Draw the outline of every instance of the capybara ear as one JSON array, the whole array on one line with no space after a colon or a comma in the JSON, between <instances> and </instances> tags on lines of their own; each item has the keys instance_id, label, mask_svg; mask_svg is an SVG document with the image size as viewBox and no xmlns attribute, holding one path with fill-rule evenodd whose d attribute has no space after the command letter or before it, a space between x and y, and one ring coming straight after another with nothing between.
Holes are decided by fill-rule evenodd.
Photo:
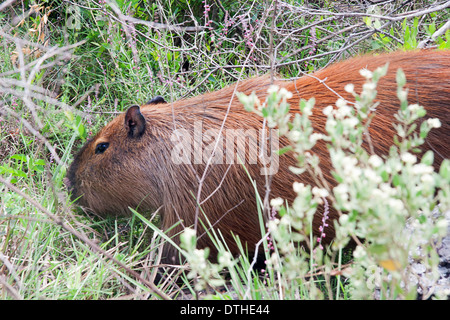
<instances>
[{"instance_id":1,"label":"capybara ear","mask_svg":"<svg viewBox=\"0 0 450 320\"><path fill-rule=\"evenodd\" d=\"M166 103L165 99L161 96L157 96L153 98L146 103L147 104L155 104Z\"/></svg>"},{"instance_id":2,"label":"capybara ear","mask_svg":"<svg viewBox=\"0 0 450 320\"><path fill-rule=\"evenodd\" d=\"M125 120L125 128L127 129L128 135L129 137L136 138L141 137L145 130L145 122L146 122L144 117L141 113L140 111L140 107L137 105L133 105L126 111Z\"/></svg>"}]
</instances>

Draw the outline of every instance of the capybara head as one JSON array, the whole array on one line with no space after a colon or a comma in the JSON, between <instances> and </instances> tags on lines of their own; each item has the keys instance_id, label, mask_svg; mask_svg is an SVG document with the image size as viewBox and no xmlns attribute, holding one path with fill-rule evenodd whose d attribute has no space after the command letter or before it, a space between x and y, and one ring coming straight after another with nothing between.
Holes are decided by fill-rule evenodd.
<instances>
[{"instance_id":1,"label":"capybara head","mask_svg":"<svg viewBox=\"0 0 450 320\"><path fill-rule=\"evenodd\" d=\"M114 119L81 148L75 157L67 173L66 184L72 195L72 199L77 199L78 204L99 215L123 215L128 213L128 206L136 208L141 203L151 205L157 192L157 179L147 172L146 156L151 156L144 138L146 130L146 121L140 111L139 106L132 106L123 114ZM150 180L153 186L149 187Z\"/></svg>"},{"instance_id":2,"label":"capybara head","mask_svg":"<svg viewBox=\"0 0 450 320\"><path fill-rule=\"evenodd\" d=\"M145 209L154 208L155 200L158 194L156 177L149 170L149 160L145 158L151 155L151 151L147 148L149 141L144 138L146 131L146 121L140 110L140 106L134 105L129 108L127 112L117 117L106 126L93 138L82 147L76 155L67 173L65 183L71 193L71 198L89 211L101 216L112 215L129 215L129 207L138 208L140 203ZM147 106L166 103L163 97L157 96L147 102ZM146 185L152 180L152 187Z\"/></svg>"}]
</instances>

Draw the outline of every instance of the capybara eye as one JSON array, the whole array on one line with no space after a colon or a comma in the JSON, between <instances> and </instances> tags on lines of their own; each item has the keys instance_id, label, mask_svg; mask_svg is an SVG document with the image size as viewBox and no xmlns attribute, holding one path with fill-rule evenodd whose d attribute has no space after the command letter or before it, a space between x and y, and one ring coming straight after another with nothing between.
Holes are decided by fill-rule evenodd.
<instances>
[{"instance_id":1,"label":"capybara eye","mask_svg":"<svg viewBox=\"0 0 450 320\"><path fill-rule=\"evenodd\" d=\"M108 148L109 144L110 143L104 142L97 144L95 151L95 154L100 154L102 153Z\"/></svg>"}]
</instances>

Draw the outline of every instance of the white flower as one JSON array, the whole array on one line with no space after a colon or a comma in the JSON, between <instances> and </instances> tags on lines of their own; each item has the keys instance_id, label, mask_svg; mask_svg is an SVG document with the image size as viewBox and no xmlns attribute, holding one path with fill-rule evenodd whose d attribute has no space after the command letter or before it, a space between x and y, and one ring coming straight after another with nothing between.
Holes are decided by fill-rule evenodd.
<instances>
[{"instance_id":1,"label":"white flower","mask_svg":"<svg viewBox=\"0 0 450 320\"><path fill-rule=\"evenodd\" d=\"M429 174L430 174L434 171L433 167L426 165L422 163L418 163L412 167L412 173L416 175Z\"/></svg>"},{"instance_id":2,"label":"white flower","mask_svg":"<svg viewBox=\"0 0 450 320\"><path fill-rule=\"evenodd\" d=\"M196 235L196 231L194 229L190 228L185 228L184 233L186 236L186 237L190 238L195 236Z\"/></svg>"},{"instance_id":3,"label":"white flower","mask_svg":"<svg viewBox=\"0 0 450 320\"><path fill-rule=\"evenodd\" d=\"M331 114L333 110L333 106L330 105L328 106L327 107L323 109L323 114L327 116Z\"/></svg>"},{"instance_id":4,"label":"white flower","mask_svg":"<svg viewBox=\"0 0 450 320\"><path fill-rule=\"evenodd\" d=\"M353 255L355 259L358 259L363 257L366 256L366 252L362 246L357 246L353 252Z\"/></svg>"},{"instance_id":5,"label":"white flower","mask_svg":"<svg viewBox=\"0 0 450 320\"><path fill-rule=\"evenodd\" d=\"M332 118L329 118L326 123L326 127L327 129L331 128L329 129L333 129L337 126L337 122Z\"/></svg>"},{"instance_id":6,"label":"white flower","mask_svg":"<svg viewBox=\"0 0 450 320\"><path fill-rule=\"evenodd\" d=\"M394 188L388 183L382 183L379 188L386 197L395 195L397 192L398 191Z\"/></svg>"},{"instance_id":7,"label":"white flower","mask_svg":"<svg viewBox=\"0 0 450 320\"><path fill-rule=\"evenodd\" d=\"M351 114L352 108L345 104L340 106L336 113L336 116L341 119L343 119L345 117L351 116ZM341 101L343 100L339 100L337 101Z\"/></svg>"},{"instance_id":8,"label":"white flower","mask_svg":"<svg viewBox=\"0 0 450 320\"><path fill-rule=\"evenodd\" d=\"M208 266L207 265L205 258L205 250L203 249L194 249L193 253L194 259L196 259L195 263L199 269L204 269Z\"/></svg>"},{"instance_id":9,"label":"white flower","mask_svg":"<svg viewBox=\"0 0 450 320\"><path fill-rule=\"evenodd\" d=\"M219 255L219 257L218 262L223 266L231 266L232 264L232 257L230 253L231 252L225 251Z\"/></svg>"},{"instance_id":10,"label":"white flower","mask_svg":"<svg viewBox=\"0 0 450 320\"><path fill-rule=\"evenodd\" d=\"M278 92L279 88L279 86L275 85L271 85L267 91L269 94Z\"/></svg>"},{"instance_id":11,"label":"white flower","mask_svg":"<svg viewBox=\"0 0 450 320\"><path fill-rule=\"evenodd\" d=\"M408 106L408 109L412 112L414 112L420 109L420 106L417 104L412 104Z\"/></svg>"},{"instance_id":12,"label":"white flower","mask_svg":"<svg viewBox=\"0 0 450 320\"><path fill-rule=\"evenodd\" d=\"M363 86L363 91L372 91L376 89L376 84L371 82L367 83L364 83Z\"/></svg>"},{"instance_id":13,"label":"white flower","mask_svg":"<svg viewBox=\"0 0 450 320\"><path fill-rule=\"evenodd\" d=\"M431 119L427 119L427 121L428 125L432 128L437 128L441 127L441 123L439 119L435 118L429 118Z\"/></svg>"},{"instance_id":14,"label":"white flower","mask_svg":"<svg viewBox=\"0 0 450 320\"><path fill-rule=\"evenodd\" d=\"M389 207L390 207L395 211L402 211L404 208L404 206L402 201L398 199L396 199L391 198L388 202Z\"/></svg>"},{"instance_id":15,"label":"white flower","mask_svg":"<svg viewBox=\"0 0 450 320\"><path fill-rule=\"evenodd\" d=\"M362 76L367 79L373 78L372 77L373 73L370 70L366 69L361 69L360 72L361 76Z\"/></svg>"},{"instance_id":16,"label":"white flower","mask_svg":"<svg viewBox=\"0 0 450 320\"><path fill-rule=\"evenodd\" d=\"M369 180L377 184L380 183L381 183L382 180L381 177L376 174L374 170L370 169L365 169L364 172L365 177Z\"/></svg>"},{"instance_id":17,"label":"white flower","mask_svg":"<svg viewBox=\"0 0 450 320\"><path fill-rule=\"evenodd\" d=\"M336 105L338 108L342 108L347 107L347 105L346 100L340 98L336 101Z\"/></svg>"},{"instance_id":18,"label":"white flower","mask_svg":"<svg viewBox=\"0 0 450 320\"><path fill-rule=\"evenodd\" d=\"M280 225L281 226L290 226L292 223L292 217L289 215L284 215L282 219L280 220L276 219L275 219L275 223ZM277 220L279 221L277 222L276 220Z\"/></svg>"},{"instance_id":19,"label":"white flower","mask_svg":"<svg viewBox=\"0 0 450 320\"><path fill-rule=\"evenodd\" d=\"M348 179L352 180L354 179L358 179L361 173L361 169L357 166L357 159L356 159L352 157L344 157L342 160L343 169L344 177L342 177L348 181Z\"/></svg>"},{"instance_id":20,"label":"white flower","mask_svg":"<svg viewBox=\"0 0 450 320\"><path fill-rule=\"evenodd\" d=\"M357 164L357 159L353 157L345 156L342 161L345 167L345 170L347 170L351 171Z\"/></svg>"},{"instance_id":21,"label":"white flower","mask_svg":"<svg viewBox=\"0 0 450 320\"><path fill-rule=\"evenodd\" d=\"M280 95L287 98L288 99L292 98L292 96L293 96L291 92L290 92L286 89L285 88L281 88L279 92Z\"/></svg>"},{"instance_id":22,"label":"white flower","mask_svg":"<svg viewBox=\"0 0 450 320\"><path fill-rule=\"evenodd\" d=\"M301 137L301 133L300 132L296 130L293 130L288 133L288 135L290 140L294 142L298 142L299 141Z\"/></svg>"},{"instance_id":23,"label":"white flower","mask_svg":"<svg viewBox=\"0 0 450 320\"><path fill-rule=\"evenodd\" d=\"M250 98L246 95L242 93L238 92L237 94L238 98L242 104L246 105L249 104Z\"/></svg>"},{"instance_id":24,"label":"white flower","mask_svg":"<svg viewBox=\"0 0 450 320\"><path fill-rule=\"evenodd\" d=\"M407 98L407 92L406 90L402 90L398 92L397 95L400 101L405 101Z\"/></svg>"},{"instance_id":25,"label":"white flower","mask_svg":"<svg viewBox=\"0 0 450 320\"><path fill-rule=\"evenodd\" d=\"M401 156L402 161L406 162L404 163L408 163L412 164L416 163L417 158L416 156L411 154L412 153L405 152L407 153L403 153Z\"/></svg>"},{"instance_id":26,"label":"white flower","mask_svg":"<svg viewBox=\"0 0 450 320\"><path fill-rule=\"evenodd\" d=\"M384 184L380 184L378 188L373 189L371 192L371 197L377 201L381 204L385 203L381 201L387 201L391 196L395 196L396 194L396 189L392 188L389 184L383 183Z\"/></svg>"},{"instance_id":27,"label":"white flower","mask_svg":"<svg viewBox=\"0 0 450 320\"><path fill-rule=\"evenodd\" d=\"M293 189L296 193L300 193L304 191L305 189L305 185L303 183L295 182L293 184Z\"/></svg>"},{"instance_id":28,"label":"white flower","mask_svg":"<svg viewBox=\"0 0 450 320\"><path fill-rule=\"evenodd\" d=\"M344 215L341 215L339 219L339 223L340 225L344 225L348 223L349 218L347 214L342 214Z\"/></svg>"},{"instance_id":29,"label":"white flower","mask_svg":"<svg viewBox=\"0 0 450 320\"><path fill-rule=\"evenodd\" d=\"M187 246L191 248L194 247L195 247L195 242L196 232L194 229L190 228L186 228L182 234L180 236L181 241Z\"/></svg>"},{"instance_id":30,"label":"white flower","mask_svg":"<svg viewBox=\"0 0 450 320\"><path fill-rule=\"evenodd\" d=\"M349 93L354 93L354 85L350 83L348 84L344 87L344 90Z\"/></svg>"},{"instance_id":31,"label":"white flower","mask_svg":"<svg viewBox=\"0 0 450 320\"><path fill-rule=\"evenodd\" d=\"M312 195L313 193L314 197L323 198L327 197L329 194L327 190L322 188L314 187L312 188Z\"/></svg>"},{"instance_id":32,"label":"white flower","mask_svg":"<svg viewBox=\"0 0 450 320\"><path fill-rule=\"evenodd\" d=\"M278 197L279 198L275 198L270 201L270 205L275 208L278 208L282 206L284 202L284 200L283 199Z\"/></svg>"},{"instance_id":33,"label":"white flower","mask_svg":"<svg viewBox=\"0 0 450 320\"><path fill-rule=\"evenodd\" d=\"M349 179L350 177L352 182L357 181L359 180L362 173L362 170L358 167L354 167L349 173Z\"/></svg>"},{"instance_id":34,"label":"white flower","mask_svg":"<svg viewBox=\"0 0 450 320\"><path fill-rule=\"evenodd\" d=\"M336 196L342 198L343 200L347 200L348 198L348 186L345 184L340 184L333 189L333 190Z\"/></svg>"},{"instance_id":35,"label":"white flower","mask_svg":"<svg viewBox=\"0 0 450 320\"><path fill-rule=\"evenodd\" d=\"M428 174L424 174L421 178L421 180L424 184L428 186L433 184L434 183L434 179L433 179L432 175Z\"/></svg>"},{"instance_id":36,"label":"white flower","mask_svg":"<svg viewBox=\"0 0 450 320\"><path fill-rule=\"evenodd\" d=\"M437 221L436 226L438 229L441 235L445 235L447 230L448 224L447 220L445 219L441 219Z\"/></svg>"},{"instance_id":37,"label":"white flower","mask_svg":"<svg viewBox=\"0 0 450 320\"><path fill-rule=\"evenodd\" d=\"M314 106L307 104L303 110L302 111L303 115L307 116L311 116L312 114L312 107Z\"/></svg>"},{"instance_id":38,"label":"white flower","mask_svg":"<svg viewBox=\"0 0 450 320\"><path fill-rule=\"evenodd\" d=\"M349 128L354 128L357 124L358 126L359 121L358 119L354 117L350 117L350 118L344 120L343 123L343 124Z\"/></svg>"},{"instance_id":39,"label":"white flower","mask_svg":"<svg viewBox=\"0 0 450 320\"><path fill-rule=\"evenodd\" d=\"M271 231L277 230L279 223L280 225L280 220L278 218L274 218L276 219L270 220L268 221L267 226L268 230ZM284 217L283 218L284 220Z\"/></svg>"},{"instance_id":40,"label":"white flower","mask_svg":"<svg viewBox=\"0 0 450 320\"><path fill-rule=\"evenodd\" d=\"M372 167L376 168L380 167L383 163L383 161L380 157L376 155L373 155L369 157L368 162Z\"/></svg>"},{"instance_id":41,"label":"white flower","mask_svg":"<svg viewBox=\"0 0 450 320\"><path fill-rule=\"evenodd\" d=\"M324 135L319 133L312 133L310 136L310 142L312 143L316 143L317 140L323 139Z\"/></svg>"},{"instance_id":42,"label":"white flower","mask_svg":"<svg viewBox=\"0 0 450 320\"><path fill-rule=\"evenodd\" d=\"M384 193L379 189L373 189L371 195L372 199L377 199L377 202L379 199L383 199L386 198L386 194Z\"/></svg>"}]
</instances>

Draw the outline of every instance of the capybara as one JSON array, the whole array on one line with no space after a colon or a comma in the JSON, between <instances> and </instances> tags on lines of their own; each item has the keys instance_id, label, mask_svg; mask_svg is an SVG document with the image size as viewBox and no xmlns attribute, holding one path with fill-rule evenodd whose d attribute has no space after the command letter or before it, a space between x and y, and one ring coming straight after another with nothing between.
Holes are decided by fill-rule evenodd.
<instances>
[{"instance_id":1,"label":"capybara","mask_svg":"<svg viewBox=\"0 0 450 320\"><path fill-rule=\"evenodd\" d=\"M255 185L260 195L264 198L267 182L270 181L270 198L281 197L291 202L294 198L292 187L294 181L314 185L314 179L306 173L294 175L288 167L297 165L292 153L281 155L275 170L267 175L261 173L271 165L250 153L228 157L228 151L238 145L240 135L246 136L250 152L255 150L255 132L264 132L262 118L245 110L234 93L242 92L248 95L253 92L263 101L272 82L268 76L250 79L214 92L168 104L161 96L142 106L133 106L110 122L80 149L67 172L66 185L79 205L100 216L113 215L130 215L129 207L136 208L139 212L159 210L163 227L178 242L178 234L185 226L198 226L198 247L214 247L203 226L219 230L233 254L239 252L233 236L237 236L250 252L255 251L255 245L262 237L257 208ZM311 119L315 130L323 134L326 117L322 112L324 107L335 104L339 95L350 101L354 98L343 89L346 84L353 83L359 93L365 80L358 72L364 68L373 70L389 62L388 74L380 80L377 88L379 105L368 132L377 155L387 154L394 135L393 123L400 104L396 96L396 71L401 67L405 73L409 90L408 102L423 105L427 111L426 118L439 118L442 126L430 132L424 147L435 152L435 166L439 166L444 158L449 158L450 126L450 51L427 50L358 57L334 64L311 75L306 75L294 81L277 80L273 83L292 92L294 96L288 100L292 112L297 112L300 99L315 97L316 102ZM319 141L312 151L320 157L323 175L331 185L335 184L330 171L330 161L325 142ZM166 262L175 262L177 254L171 246L166 246L164 253ZM330 242L334 236L333 223L329 223L324 242ZM319 209L313 226L318 235L323 210ZM282 148L288 144L287 138L280 137L278 148ZM336 219L337 213L331 209L329 220ZM219 132L224 139L216 139ZM170 229L176 222L181 222L174 228Z\"/></svg>"}]
</instances>

